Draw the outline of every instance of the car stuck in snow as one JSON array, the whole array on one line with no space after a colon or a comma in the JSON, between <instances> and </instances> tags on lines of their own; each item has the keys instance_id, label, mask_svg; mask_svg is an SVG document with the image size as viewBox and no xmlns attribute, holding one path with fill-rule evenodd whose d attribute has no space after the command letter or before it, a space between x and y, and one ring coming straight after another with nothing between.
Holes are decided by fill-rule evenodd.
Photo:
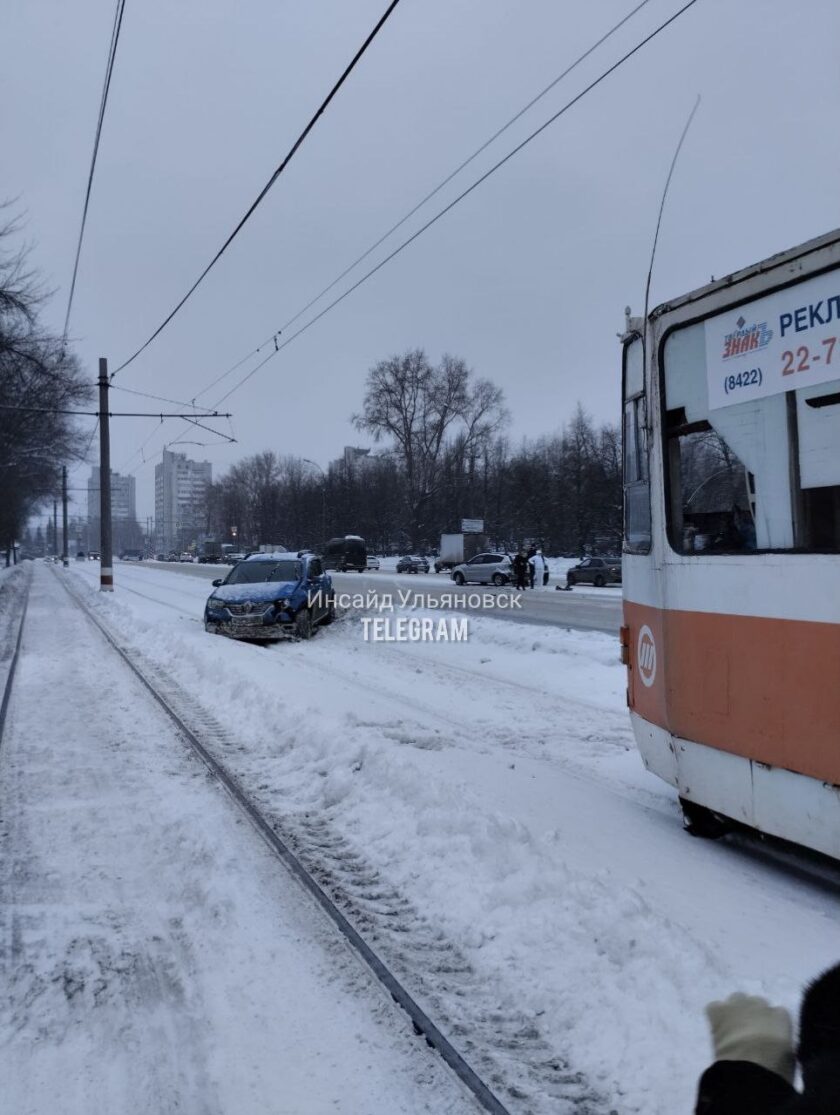
<instances>
[{"instance_id":1,"label":"car stuck in snow","mask_svg":"<svg viewBox=\"0 0 840 1115\"><path fill-rule=\"evenodd\" d=\"M321 557L306 551L297 553L256 553L236 564L226 578L213 581L214 589L205 606L204 623L206 631L239 639L274 640L291 637L301 639L309 638L317 626L330 624L335 617L334 593L331 578L324 572Z\"/></svg>"}]
</instances>

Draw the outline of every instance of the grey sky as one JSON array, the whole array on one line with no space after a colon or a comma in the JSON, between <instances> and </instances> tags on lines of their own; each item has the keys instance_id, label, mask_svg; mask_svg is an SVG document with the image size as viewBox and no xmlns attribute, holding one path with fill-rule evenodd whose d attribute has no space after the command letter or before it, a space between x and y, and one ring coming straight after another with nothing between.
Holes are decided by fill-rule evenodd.
<instances>
[{"instance_id":1,"label":"grey sky","mask_svg":"<svg viewBox=\"0 0 840 1115\"><path fill-rule=\"evenodd\" d=\"M506 390L514 439L557 430L580 399L599 421L618 419L618 332L628 302L639 313L659 198L676 142L697 93L703 98L672 183L653 280L652 304L840 224L840 154L835 125L840 89L840 5L832 0L700 0L694 7L344 303L272 361L228 401L238 445L183 448L221 473L238 457L268 448L326 462L359 438L348 419L359 408L367 369L378 359L414 346L460 355ZM234 245L167 331L114 384L187 400L289 318L459 162L628 10L632 0L403 0L357 70ZM77 350L94 378L100 354L116 367L149 335L216 251L386 6L384 0L225 3L220 0L127 0L71 322ZM57 292L48 317L61 330L114 8L114 0L5 0L0 28L1 196L21 198L37 265ZM679 6L679 0L651 0L645 9L400 231L412 231ZM153 514L153 467L163 444L182 434L181 423L168 423L148 441L144 463L134 451L154 430L148 421L114 420L111 465L137 475L138 515ZM113 409L154 409L163 405L114 391Z\"/></svg>"}]
</instances>

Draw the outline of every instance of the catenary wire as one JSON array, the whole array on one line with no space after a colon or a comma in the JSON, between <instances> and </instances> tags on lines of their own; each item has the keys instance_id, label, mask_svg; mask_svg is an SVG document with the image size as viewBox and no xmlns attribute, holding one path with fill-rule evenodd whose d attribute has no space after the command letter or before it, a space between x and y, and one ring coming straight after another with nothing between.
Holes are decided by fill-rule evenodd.
<instances>
[{"instance_id":1,"label":"catenary wire","mask_svg":"<svg viewBox=\"0 0 840 1115\"><path fill-rule=\"evenodd\" d=\"M271 351L213 405L217 407L248 381L278 353L333 309L426 231L562 115L694 5L698 0L689 0L685 4L644 38L536 129L412 235L340 295L281 343L276 342L280 331L273 334L264 342L211 384L217 383L256 354L273 338L275 343ZM157 430L153 432L140 449L135 451L126 463L130 462L145 446ZM195 399L208 391L209 387L196 394Z\"/></svg>"},{"instance_id":2,"label":"catenary wire","mask_svg":"<svg viewBox=\"0 0 840 1115\"><path fill-rule=\"evenodd\" d=\"M689 1L632 48L504 156L449 203L335 299L280 344L242 378L213 405L217 407L242 386L273 357L327 314L410 245L553 123L695 4L698 0Z\"/></svg>"},{"instance_id":3,"label":"catenary wire","mask_svg":"<svg viewBox=\"0 0 840 1115\"><path fill-rule=\"evenodd\" d=\"M162 322L141 346L111 374L111 379L135 360L164 329L188 300L230 245L292 159L330 103L352 72L400 1L392 0L387 8L308 123L266 184L212 259L186 293Z\"/></svg>"},{"instance_id":4,"label":"catenary wire","mask_svg":"<svg viewBox=\"0 0 840 1115\"><path fill-rule=\"evenodd\" d=\"M154 400L168 402L176 405L188 407L196 407L194 400L187 402L133 389L126 388L120 385L111 385L111 389L125 392L136 396L153 399ZM199 410L204 408L195 408Z\"/></svg>"},{"instance_id":5,"label":"catenary wire","mask_svg":"<svg viewBox=\"0 0 840 1115\"><path fill-rule=\"evenodd\" d=\"M348 266L305 305L254 349L201 390L194 398L199 398L235 371L273 340L277 346L277 338L367 258L396 231L402 226L513 125L642 9L651 1L642 0L568 66L499 128Z\"/></svg>"},{"instance_id":6,"label":"catenary wire","mask_svg":"<svg viewBox=\"0 0 840 1115\"><path fill-rule=\"evenodd\" d=\"M96 127L94 144L92 154L73 269L63 333L63 341L66 342L86 223L99 145L120 33L125 5L125 0L117 0L115 15L98 118Z\"/></svg>"}]
</instances>

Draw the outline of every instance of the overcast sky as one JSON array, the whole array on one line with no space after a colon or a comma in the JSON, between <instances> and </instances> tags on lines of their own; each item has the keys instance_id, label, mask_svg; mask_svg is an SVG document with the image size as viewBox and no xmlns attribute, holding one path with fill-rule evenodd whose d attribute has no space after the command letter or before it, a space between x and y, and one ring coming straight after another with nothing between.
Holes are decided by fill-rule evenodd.
<instances>
[{"instance_id":1,"label":"overcast sky","mask_svg":"<svg viewBox=\"0 0 840 1115\"><path fill-rule=\"evenodd\" d=\"M652 305L840 225L840 153L836 125L840 91L840 4L831 0L700 0L679 20L580 102L409 248L268 364L226 402L238 444L181 447L222 474L236 458L266 449L313 458L324 466L347 444L370 444L350 426L370 365L391 354L422 346L434 361L448 351L505 388L514 441L561 428L579 399L598 421L618 420L620 383L617 340L626 303L640 313L657 209L674 148L697 93L703 97L672 182L653 276ZM629 0L402 0L366 56L238 239L176 320L113 384L187 401L282 325L505 121L635 5ZM100 150L71 324L75 347L94 379L99 355L114 368L141 344L191 284L247 208L386 6L385 0L178 0L128 0ZM20 199L36 265L56 292L47 318L62 328L113 16L115 0L4 0L0 20L0 196ZM651 0L621 31L557 87L400 231L394 246L675 10L679 0ZM154 512L153 472L163 444L186 437L181 423L116 418L112 424L112 468L136 474L139 518ZM114 390L112 409L159 409L166 405ZM212 404L252 363L201 399Z\"/></svg>"}]
</instances>

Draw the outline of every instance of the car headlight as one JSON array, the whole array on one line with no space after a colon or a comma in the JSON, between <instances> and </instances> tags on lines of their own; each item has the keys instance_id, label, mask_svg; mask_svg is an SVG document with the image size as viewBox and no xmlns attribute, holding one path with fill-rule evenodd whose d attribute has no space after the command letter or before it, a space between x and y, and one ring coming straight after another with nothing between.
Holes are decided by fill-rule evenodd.
<instances>
[{"instance_id":1,"label":"car headlight","mask_svg":"<svg viewBox=\"0 0 840 1115\"><path fill-rule=\"evenodd\" d=\"M275 603L275 606L280 610L286 610L290 603L288 598L283 597L278 599Z\"/></svg>"},{"instance_id":2,"label":"car headlight","mask_svg":"<svg viewBox=\"0 0 840 1115\"><path fill-rule=\"evenodd\" d=\"M226 604L224 600L220 598L215 596L211 596L208 601L208 607L218 609L222 609L226 607Z\"/></svg>"}]
</instances>

